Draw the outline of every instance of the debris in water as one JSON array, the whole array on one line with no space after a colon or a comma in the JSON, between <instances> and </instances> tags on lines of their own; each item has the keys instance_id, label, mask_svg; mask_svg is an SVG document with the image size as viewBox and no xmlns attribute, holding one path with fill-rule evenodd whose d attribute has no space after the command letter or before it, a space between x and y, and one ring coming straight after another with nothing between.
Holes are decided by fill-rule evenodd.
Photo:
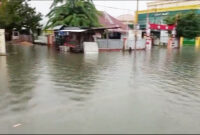
<instances>
[{"instance_id":1,"label":"debris in water","mask_svg":"<svg viewBox=\"0 0 200 135\"><path fill-rule=\"evenodd\" d=\"M23 124L21 124L19 123L12 126L15 128L22 125Z\"/></svg>"}]
</instances>

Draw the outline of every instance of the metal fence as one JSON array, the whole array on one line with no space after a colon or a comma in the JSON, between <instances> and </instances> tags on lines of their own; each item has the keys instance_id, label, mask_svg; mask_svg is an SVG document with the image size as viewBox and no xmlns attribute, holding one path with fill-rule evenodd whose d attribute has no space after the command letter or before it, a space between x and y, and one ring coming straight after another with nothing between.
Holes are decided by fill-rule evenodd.
<instances>
[{"instance_id":1,"label":"metal fence","mask_svg":"<svg viewBox=\"0 0 200 135\"><path fill-rule=\"evenodd\" d=\"M101 49L122 49L123 47L123 40L119 39L98 39L97 42L100 50ZM144 49L145 47L145 39L141 39L137 40L136 45L135 47L135 41L134 39L130 39L126 41L126 49L130 49L128 48L135 49Z\"/></svg>"},{"instance_id":2,"label":"metal fence","mask_svg":"<svg viewBox=\"0 0 200 135\"><path fill-rule=\"evenodd\" d=\"M122 49L123 47L123 41L120 39L107 39L109 40L105 39L98 39L97 41L99 49Z\"/></svg>"}]
</instances>

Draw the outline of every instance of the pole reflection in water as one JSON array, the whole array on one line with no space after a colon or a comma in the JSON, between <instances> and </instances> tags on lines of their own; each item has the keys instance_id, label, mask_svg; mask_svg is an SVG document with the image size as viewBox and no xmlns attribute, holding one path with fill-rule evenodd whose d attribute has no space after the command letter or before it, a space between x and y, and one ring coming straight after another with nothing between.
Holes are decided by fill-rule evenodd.
<instances>
[{"instance_id":1,"label":"pole reflection in water","mask_svg":"<svg viewBox=\"0 0 200 135\"><path fill-rule=\"evenodd\" d=\"M7 69L7 57L5 56L0 56L0 92L1 94L0 95L5 94L5 93L8 88L8 81L9 79Z\"/></svg>"}]
</instances>

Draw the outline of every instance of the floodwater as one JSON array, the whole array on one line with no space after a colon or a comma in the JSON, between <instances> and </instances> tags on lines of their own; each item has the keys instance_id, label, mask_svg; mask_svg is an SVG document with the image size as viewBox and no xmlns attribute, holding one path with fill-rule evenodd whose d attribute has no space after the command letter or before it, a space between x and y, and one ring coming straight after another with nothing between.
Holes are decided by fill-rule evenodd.
<instances>
[{"instance_id":1,"label":"floodwater","mask_svg":"<svg viewBox=\"0 0 200 135\"><path fill-rule=\"evenodd\" d=\"M184 47L181 49L168 50L165 48L154 47L151 51L121 52L102 52L97 55L95 54L74 54L57 52L44 46L13 46L9 45L7 48L8 52L8 57L0 57L0 133L200 133L200 50L190 46Z\"/></svg>"}]
</instances>

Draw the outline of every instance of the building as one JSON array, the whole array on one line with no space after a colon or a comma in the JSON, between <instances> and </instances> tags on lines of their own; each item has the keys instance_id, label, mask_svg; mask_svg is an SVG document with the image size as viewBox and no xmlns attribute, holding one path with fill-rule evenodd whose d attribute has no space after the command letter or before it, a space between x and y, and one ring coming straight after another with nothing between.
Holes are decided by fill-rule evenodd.
<instances>
[{"instance_id":1,"label":"building","mask_svg":"<svg viewBox=\"0 0 200 135\"><path fill-rule=\"evenodd\" d=\"M168 16L173 16L177 14L182 14L193 11L199 14L200 14L200 1L198 0L174 0L170 1L162 0L158 0L151 2L147 3L147 10L144 10L138 11L138 22L141 30L145 30L146 29L147 21L147 17L149 18L149 22L152 24L165 24L164 19ZM151 34L155 37L156 41L161 40L155 44L167 44L168 40L168 32L165 30L151 30Z\"/></svg>"},{"instance_id":2,"label":"building","mask_svg":"<svg viewBox=\"0 0 200 135\"><path fill-rule=\"evenodd\" d=\"M117 17L118 21L119 20L124 24L128 25L130 27L128 28L133 28L134 22L134 16L130 14L124 14Z\"/></svg>"},{"instance_id":3,"label":"building","mask_svg":"<svg viewBox=\"0 0 200 135\"><path fill-rule=\"evenodd\" d=\"M101 12L101 14L98 18L100 25L102 25L102 27L110 29L109 30L109 32L124 33L126 33L129 29L128 25L123 23L118 19L112 16L106 12Z\"/></svg>"},{"instance_id":4,"label":"building","mask_svg":"<svg viewBox=\"0 0 200 135\"><path fill-rule=\"evenodd\" d=\"M148 10L149 9L161 8L165 8L168 7L166 8L172 7L185 6L192 5L196 5L200 4L200 1L198 0L166 0L168 1L164 0L154 0L156 1L147 3Z\"/></svg>"},{"instance_id":5,"label":"building","mask_svg":"<svg viewBox=\"0 0 200 135\"><path fill-rule=\"evenodd\" d=\"M177 0L169 1L159 0L155 0L157 1L147 3L147 10L144 10L138 11L138 22L140 26L140 29L145 29L146 27L146 19L148 14L150 23L163 24L164 24L164 20L167 16L171 16L175 15L179 13L183 13L183 14L188 12L193 11L200 14L200 1L198 0Z\"/></svg>"}]
</instances>

